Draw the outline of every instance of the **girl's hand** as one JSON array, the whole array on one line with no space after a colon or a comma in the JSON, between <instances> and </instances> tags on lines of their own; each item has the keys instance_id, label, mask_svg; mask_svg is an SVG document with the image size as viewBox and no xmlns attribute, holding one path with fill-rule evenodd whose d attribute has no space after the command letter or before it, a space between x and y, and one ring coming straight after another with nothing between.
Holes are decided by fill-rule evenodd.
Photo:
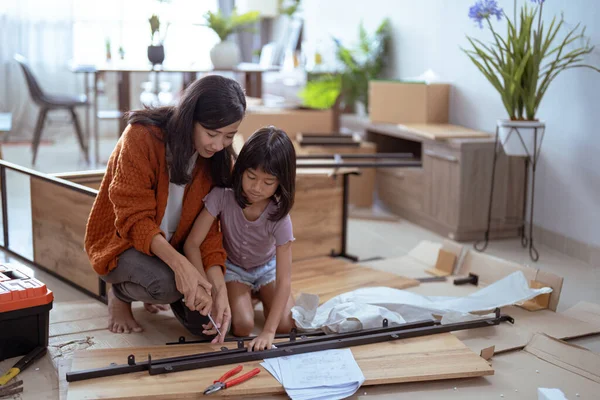
<instances>
[{"instance_id":1,"label":"girl's hand","mask_svg":"<svg viewBox=\"0 0 600 400\"><path fill-rule=\"evenodd\" d=\"M205 295L211 292L212 286L204 276L183 256L178 261L177 265L172 267L174 272L177 290L184 296L186 306L193 311L198 309L196 305L197 304L201 305L203 310L207 305Z\"/></svg>"},{"instance_id":2,"label":"girl's hand","mask_svg":"<svg viewBox=\"0 0 600 400\"><path fill-rule=\"evenodd\" d=\"M216 336L211 343L223 343L226 335L228 331L231 320L231 313L226 286L222 285L213 295L214 298L213 303L212 311L211 315L217 326L221 332L221 335ZM218 333L211 322L203 326L205 330L202 333L206 335L214 335Z\"/></svg>"},{"instance_id":3,"label":"girl's hand","mask_svg":"<svg viewBox=\"0 0 600 400\"><path fill-rule=\"evenodd\" d=\"M275 333L267 332L263 330L260 334L249 343L248 347L248 351L252 352L253 351L259 351L269 349L271 349L275 337Z\"/></svg>"}]
</instances>

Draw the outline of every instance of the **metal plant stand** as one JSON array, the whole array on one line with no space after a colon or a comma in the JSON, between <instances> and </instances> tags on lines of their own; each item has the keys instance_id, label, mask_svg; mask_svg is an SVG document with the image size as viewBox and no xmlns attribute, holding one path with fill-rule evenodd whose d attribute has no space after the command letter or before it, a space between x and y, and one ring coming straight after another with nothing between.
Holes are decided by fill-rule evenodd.
<instances>
[{"instance_id":1,"label":"metal plant stand","mask_svg":"<svg viewBox=\"0 0 600 400\"><path fill-rule=\"evenodd\" d=\"M515 126L511 127L507 136L505 142L509 140L511 135L517 135L521 144L526 151L525 164L525 169L526 173L522 225L520 229L521 237L521 243L524 248L529 247L529 254L531 259L535 262L539 260L539 253L534 244L533 231L534 202L535 196L535 184L537 164L545 132L545 124L538 124L538 126L527 128L533 131L533 145L532 152L528 149L519 128ZM486 250L489 242L492 218L492 210L494 194L494 187L496 171L496 165L498 157L498 153L503 146L499 139L499 132L500 128L498 125L496 129L491 184L488 211L487 229L482 240L478 241L474 244L474 248L478 251L482 252ZM527 232L527 198L528 180L527 176L530 164L532 168L531 179L531 195L529 205L529 224Z\"/></svg>"}]
</instances>

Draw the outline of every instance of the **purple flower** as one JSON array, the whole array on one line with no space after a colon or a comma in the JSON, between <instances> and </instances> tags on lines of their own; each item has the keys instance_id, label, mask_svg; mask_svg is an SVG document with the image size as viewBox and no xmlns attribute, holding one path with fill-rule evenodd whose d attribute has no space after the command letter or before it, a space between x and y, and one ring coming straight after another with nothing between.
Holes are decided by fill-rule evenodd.
<instances>
[{"instance_id":1,"label":"purple flower","mask_svg":"<svg viewBox=\"0 0 600 400\"><path fill-rule=\"evenodd\" d=\"M499 8L496 0L478 0L469 10L469 18L470 18L477 22L480 28L483 28L483 20L486 20L495 15L499 21L503 14L503 10Z\"/></svg>"}]
</instances>

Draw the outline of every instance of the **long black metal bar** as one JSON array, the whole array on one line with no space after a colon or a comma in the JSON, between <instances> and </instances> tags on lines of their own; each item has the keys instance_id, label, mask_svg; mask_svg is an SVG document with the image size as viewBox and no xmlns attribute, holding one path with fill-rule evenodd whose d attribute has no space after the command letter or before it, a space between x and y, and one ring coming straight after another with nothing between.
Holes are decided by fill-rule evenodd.
<instances>
[{"instance_id":1,"label":"long black metal bar","mask_svg":"<svg viewBox=\"0 0 600 400\"><path fill-rule=\"evenodd\" d=\"M8 249L9 247L9 240L8 217L7 196L6 173L6 169L3 163L0 167L0 184L2 208L3 237L3 246Z\"/></svg>"},{"instance_id":2,"label":"long black metal bar","mask_svg":"<svg viewBox=\"0 0 600 400\"><path fill-rule=\"evenodd\" d=\"M165 363L150 366L149 371L151 375L205 368L223 365L233 364L304 353L377 343L397 340L470 329L493 326L506 321L515 322L510 316L500 315L495 317L472 321L399 330L395 332L384 332L355 337L336 339L325 341L301 341L294 345L283 346L273 349L256 352L247 351L236 354L228 354L217 357L207 357L197 360L188 360Z\"/></svg>"},{"instance_id":3,"label":"long black metal bar","mask_svg":"<svg viewBox=\"0 0 600 400\"><path fill-rule=\"evenodd\" d=\"M378 328L339 334L333 334L298 340L292 338L287 342L276 343L277 348L258 352L249 352L247 348L243 347L243 341L239 339L237 348L231 349L223 347L220 351L153 360L148 355L148 360L136 363L133 356L129 356L127 364L110 366L106 367L80 371L69 372L66 377L69 382L116 375L133 372L148 370L150 374L157 374L201 368L276 357L285 355L298 354L316 351L361 345L428 335L433 334L497 325L504 321L515 322L510 316L500 314L500 310L496 309L496 317L460 323L441 325L439 321L430 320L420 321L393 326L387 326L387 319L382 328Z\"/></svg>"},{"instance_id":4,"label":"long black metal bar","mask_svg":"<svg viewBox=\"0 0 600 400\"><path fill-rule=\"evenodd\" d=\"M247 352L245 348L240 348L230 349L224 348L224 350L213 352L195 354L191 355L166 358L155 360L151 359L151 355L148 356L148 360L140 361L135 361L135 358L131 359L131 354L129 357L131 361L127 364L115 365L103 368L98 368L66 373L66 381L72 382L90 379L100 377L114 376L129 373L145 371L149 370L149 367L173 362L192 360L201 360L206 358L243 353Z\"/></svg>"},{"instance_id":5,"label":"long black metal bar","mask_svg":"<svg viewBox=\"0 0 600 400\"><path fill-rule=\"evenodd\" d=\"M0 160L0 166L11 170L19 172L32 177L38 178L38 179L62 186L93 197L97 195L98 191L82 185L65 180L54 177L50 175L46 174L24 167L18 165L4 160Z\"/></svg>"},{"instance_id":6,"label":"long black metal bar","mask_svg":"<svg viewBox=\"0 0 600 400\"><path fill-rule=\"evenodd\" d=\"M359 258L357 256L353 255L347 253L347 232L348 228L349 202L349 174L343 174L343 191L342 195L343 199L342 208L342 220L341 243L341 248L339 253L332 252L332 257L343 257L353 261L353 262L357 262ZM354 175L359 174L357 173L353 173Z\"/></svg>"},{"instance_id":7,"label":"long black metal bar","mask_svg":"<svg viewBox=\"0 0 600 400\"><path fill-rule=\"evenodd\" d=\"M209 358L214 357L218 358L227 355L245 353L247 349L243 348L244 338L233 338L238 342L238 347L234 349L228 349L223 347L221 351L203 353L153 360L149 363L148 361L142 361L137 364L133 358L133 363L129 360L128 364L117 365L101 368L71 372L67 373L67 381L71 382L101 377L111 376L147 370L149 365L160 365L164 363L168 364L173 362ZM309 337L303 334L293 335L287 335L291 341L275 343L278 348L284 348L302 343L317 343L363 336L364 335L390 332L394 333L404 330L432 326L440 323L432 320L419 321L400 325L390 326L387 325L387 320L383 320L383 327L336 334L327 334L321 333L319 336Z\"/></svg>"},{"instance_id":8,"label":"long black metal bar","mask_svg":"<svg viewBox=\"0 0 600 400\"><path fill-rule=\"evenodd\" d=\"M292 337L301 337L299 338L307 337L324 336L326 332L319 331L315 332L305 333L281 334L275 334L275 339L289 339ZM169 345L192 344L201 344L210 343L213 339L212 337L204 339L192 340L186 340L184 336L181 336L177 342L168 342L164 344ZM228 342L250 341L256 338L256 336L248 336L244 337L226 337L223 341Z\"/></svg>"},{"instance_id":9,"label":"long black metal bar","mask_svg":"<svg viewBox=\"0 0 600 400\"><path fill-rule=\"evenodd\" d=\"M351 162L344 161L339 163L333 162L311 163L307 163L297 162L297 168L379 168L402 167L418 167L422 166L422 161L418 160L406 160L404 161L392 161L370 162L355 161Z\"/></svg>"},{"instance_id":10,"label":"long black metal bar","mask_svg":"<svg viewBox=\"0 0 600 400\"><path fill-rule=\"evenodd\" d=\"M297 155L297 160L310 159L334 159L338 158L345 159L411 159L416 157L413 153L374 153L368 154L364 153L356 154L348 154L340 153L338 154L319 154Z\"/></svg>"}]
</instances>

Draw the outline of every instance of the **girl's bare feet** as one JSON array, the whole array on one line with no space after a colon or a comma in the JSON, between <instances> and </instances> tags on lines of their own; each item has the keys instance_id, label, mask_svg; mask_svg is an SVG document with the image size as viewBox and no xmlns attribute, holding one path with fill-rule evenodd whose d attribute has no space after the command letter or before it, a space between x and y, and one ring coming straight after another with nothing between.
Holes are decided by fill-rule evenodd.
<instances>
[{"instance_id":1,"label":"girl's bare feet","mask_svg":"<svg viewBox=\"0 0 600 400\"><path fill-rule=\"evenodd\" d=\"M108 329L114 333L121 333L142 332L143 328L136 322L132 314L131 307L131 303L127 303L120 300L116 297L111 289L108 294L108 304L109 318Z\"/></svg>"},{"instance_id":2,"label":"girl's bare feet","mask_svg":"<svg viewBox=\"0 0 600 400\"><path fill-rule=\"evenodd\" d=\"M164 304L156 304L144 303L144 308L150 313L154 314L159 312L160 311L167 311L171 308L168 304L162 305Z\"/></svg>"}]
</instances>

